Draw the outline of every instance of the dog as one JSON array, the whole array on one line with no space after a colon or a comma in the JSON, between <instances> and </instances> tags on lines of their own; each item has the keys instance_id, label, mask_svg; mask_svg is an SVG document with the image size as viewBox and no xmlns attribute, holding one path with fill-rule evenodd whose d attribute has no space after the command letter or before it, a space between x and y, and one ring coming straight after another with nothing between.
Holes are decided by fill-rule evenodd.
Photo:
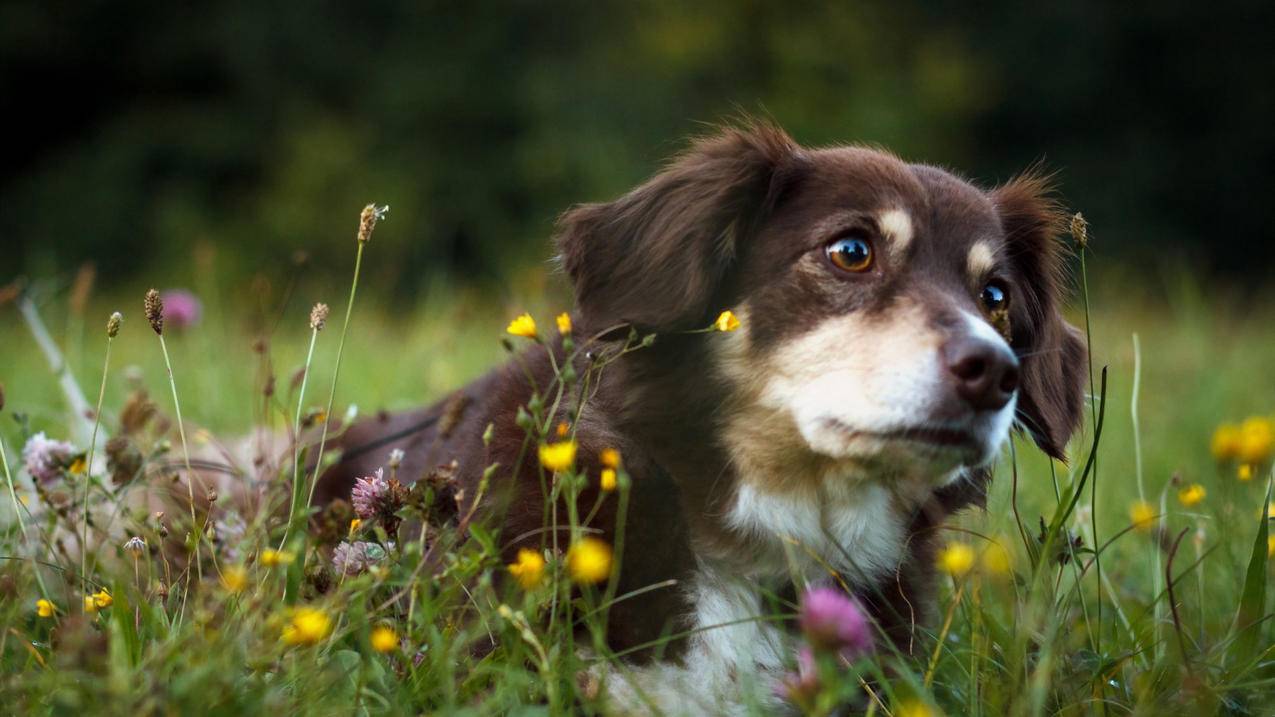
<instances>
[{"instance_id":1,"label":"dog","mask_svg":"<svg viewBox=\"0 0 1275 717\"><path fill-rule=\"evenodd\" d=\"M1034 172L987 191L937 167L907 163L886 152L854 145L807 150L771 123L747 122L696 140L651 179L614 201L576 206L559 219L556 239L561 265L575 290L574 334L606 346L629 328L655 341L608 364L575 426L580 469L597 477L600 451L618 448L632 482L618 594L670 580L673 586L614 604L607 627L608 645L617 651L646 646L663 635L693 632L661 652L635 650L627 678L609 688L618 704L648 704L669 712L722 713L727 705L775 698L749 674L778 674L793 652L784 627L754 620L775 597L793 599L795 586L824 581L835 570L894 646L907 652L931 612L937 527L958 509L983 504L991 467L1015 426L1048 454L1059 459L1082 414L1086 345L1062 314L1066 252L1058 238L1063 218L1046 178ZM515 415L532 397L530 378L546 387L566 355L559 339L532 349L432 407L355 424L336 443L347 455L323 476L318 500L347 497L354 478L374 472L393 448L405 451L400 476L420 475L455 458L462 487L472 496L486 465L517 466L524 435ZM492 484L507 493L501 534L540 549L544 498L534 459ZM735 331L702 331L726 308L740 321ZM597 523L610 539L614 515L603 512ZM594 350L576 352L581 376ZM593 486L579 500L587 507L596 497Z\"/></svg>"}]
</instances>

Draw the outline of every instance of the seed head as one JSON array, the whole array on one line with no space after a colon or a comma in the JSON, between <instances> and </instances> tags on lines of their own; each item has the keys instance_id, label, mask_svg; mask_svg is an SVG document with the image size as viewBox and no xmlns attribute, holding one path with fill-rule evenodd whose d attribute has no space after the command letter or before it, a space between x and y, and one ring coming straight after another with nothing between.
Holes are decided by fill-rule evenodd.
<instances>
[{"instance_id":1,"label":"seed head","mask_svg":"<svg viewBox=\"0 0 1275 717\"><path fill-rule=\"evenodd\" d=\"M1070 231L1077 244L1083 249L1088 246L1088 225L1086 220L1081 213L1076 213L1071 220Z\"/></svg>"},{"instance_id":2,"label":"seed head","mask_svg":"<svg viewBox=\"0 0 1275 717\"><path fill-rule=\"evenodd\" d=\"M106 327L108 338L114 338L117 336L122 323L123 317L121 313L116 310L109 318Z\"/></svg>"},{"instance_id":3,"label":"seed head","mask_svg":"<svg viewBox=\"0 0 1275 717\"><path fill-rule=\"evenodd\" d=\"M316 303L313 307L310 316L310 328L315 331L320 331L324 329L329 313L329 306L323 303Z\"/></svg>"},{"instance_id":4,"label":"seed head","mask_svg":"<svg viewBox=\"0 0 1275 717\"><path fill-rule=\"evenodd\" d=\"M146 550L146 542L139 536L133 536L123 545L123 549L135 556L141 556Z\"/></svg>"},{"instance_id":5,"label":"seed head","mask_svg":"<svg viewBox=\"0 0 1275 717\"><path fill-rule=\"evenodd\" d=\"M388 205L377 207L374 203L366 206L361 212L358 233L357 237L360 244L366 244L370 239L377 222L385 217L389 210Z\"/></svg>"},{"instance_id":6,"label":"seed head","mask_svg":"<svg viewBox=\"0 0 1275 717\"><path fill-rule=\"evenodd\" d=\"M145 294L144 307L145 315L152 328L157 335L162 335L163 329L163 302L157 290L153 288Z\"/></svg>"}]
</instances>

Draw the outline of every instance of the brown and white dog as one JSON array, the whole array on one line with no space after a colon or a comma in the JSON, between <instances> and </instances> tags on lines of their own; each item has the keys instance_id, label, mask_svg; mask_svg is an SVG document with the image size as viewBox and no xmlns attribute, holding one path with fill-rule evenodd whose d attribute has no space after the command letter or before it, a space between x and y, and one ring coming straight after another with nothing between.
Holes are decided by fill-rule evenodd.
<instances>
[{"instance_id":1,"label":"brown and white dog","mask_svg":"<svg viewBox=\"0 0 1275 717\"><path fill-rule=\"evenodd\" d=\"M746 675L779 671L791 653L784 627L748 618L776 612L767 603L807 581L826 581L829 567L840 573L895 645L906 651L930 607L935 529L952 512L982 502L990 468L1016 424L1050 455L1060 457L1081 416L1085 343L1060 314L1063 254L1056 239L1060 216L1043 179L1030 175L988 192L936 167L906 163L882 151L852 146L805 150L772 125L748 125L700 139L653 178L615 201L574 207L561 218L557 242L577 299L576 336L623 324L659 336L651 347L629 353L608 367L577 425L582 467L595 477L602 448L619 448L633 482L619 593L673 578L677 585L616 604L607 637L617 651L664 635L703 628L656 659L639 656L630 682L611 689L624 702L637 690L672 712L721 712L725 705L768 699L769 686ZM399 475L416 476L455 458L470 496L485 465L514 465L524 435L513 419L532 392L523 369L510 365L496 370L430 409L358 423L340 439L347 457L324 476L319 498L345 497L355 476L370 474L397 447L407 454ZM539 542L543 497L533 466L525 466L503 486L511 496L503 533ZM554 375L546 349L532 349L521 359L543 387ZM687 333L708 325L726 307L743 323L735 332ZM496 438L485 448L480 435L491 422Z\"/></svg>"}]
</instances>

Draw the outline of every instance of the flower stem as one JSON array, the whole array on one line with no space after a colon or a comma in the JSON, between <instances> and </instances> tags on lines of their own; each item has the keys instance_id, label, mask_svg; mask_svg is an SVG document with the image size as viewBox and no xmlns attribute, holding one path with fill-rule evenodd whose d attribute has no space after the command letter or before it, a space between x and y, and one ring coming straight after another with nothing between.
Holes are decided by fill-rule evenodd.
<instances>
[{"instance_id":1,"label":"flower stem","mask_svg":"<svg viewBox=\"0 0 1275 717\"><path fill-rule=\"evenodd\" d=\"M194 474L191 466L187 441L170 358L161 332L158 336L166 367L173 400L186 471L190 513L192 523L191 528L194 533L195 564L199 580L203 581L200 555L200 544L203 534L203 530L198 524L195 507L193 490ZM187 586L189 581L189 571L187 571Z\"/></svg>"},{"instance_id":2,"label":"flower stem","mask_svg":"<svg viewBox=\"0 0 1275 717\"><path fill-rule=\"evenodd\" d=\"M101 421L101 414L110 361L113 338L108 336L106 345L104 363L98 398L94 415L94 421L84 473L83 518L81 545L81 571L82 579L87 580L89 515L89 508L93 461L95 453L97 435Z\"/></svg>"},{"instance_id":3,"label":"flower stem","mask_svg":"<svg viewBox=\"0 0 1275 717\"><path fill-rule=\"evenodd\" d=\"M292 493L288 518L283 537L279 545L280 551L284 547L294 518L300 494L300 481L301 477L300 460L300 428L306 388L311 369L312 359L318 333L318 328L313 328L299 390L293 435L293 468Z\"/></svg>"}]
</instances>

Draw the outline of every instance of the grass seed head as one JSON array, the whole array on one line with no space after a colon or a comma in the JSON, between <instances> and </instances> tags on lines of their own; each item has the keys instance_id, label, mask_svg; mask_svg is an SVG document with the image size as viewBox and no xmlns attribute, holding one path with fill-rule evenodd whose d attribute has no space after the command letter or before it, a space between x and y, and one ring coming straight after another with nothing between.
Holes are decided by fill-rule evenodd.
<instances>
[{"instance_id":1,"label":"grass seed head","mask_svg":"<svg viewBox=\"0 0 1275 717\"><path fill-rule=\"evenodd\" d=\"M360 245L369 242L377 222L384 218L390 209L388 205L377 207L374 203L366 206L361 213L357 238Z\"/></svg>"},{"instance_id":2,"label":"grass seed head","mask_svg":"<svg viewBox=\"0 0 1275 717\"><path fill-rule=\"evenodd\" d=\"M321 302L314 305L310 314L310 326L313 331L323 331L329 314L329 306Z\"/></svg>"},{"instance_id":3,"label":"grass seed head","mask_svg":"<svg viewBox=\"0 0 1275 717\"><path fill-rule=\"evenodd\" d=\"M114 339L117 336L121 326L123 318L122 314L116 310L109 318L106 327L108 338Z\"/></svg>"},{"instance_id":4,"label":"grass seed head","mask_svg":"<svg viewBox=\"0 0 1275 717\"><path fill-rule=\"evenodd\" d=\"M164 313L163 302L158 291L153 288L146 293L144 301L144 309L145 315L152 328L157 335L162 335L163 331Z\"/></svg>"},{"instance_id":5,"label":"grass seed head","mask_svg":"<svg viewBox=\"0 0 1275 717\"><path fill-rule=\"evenodd\" d=\"M1082 249L1087 247L1089 242L1087 221L1079 211L1072 218L1070 228L1070 232L1077 243Z\"/></svg>"}]
</instances>

